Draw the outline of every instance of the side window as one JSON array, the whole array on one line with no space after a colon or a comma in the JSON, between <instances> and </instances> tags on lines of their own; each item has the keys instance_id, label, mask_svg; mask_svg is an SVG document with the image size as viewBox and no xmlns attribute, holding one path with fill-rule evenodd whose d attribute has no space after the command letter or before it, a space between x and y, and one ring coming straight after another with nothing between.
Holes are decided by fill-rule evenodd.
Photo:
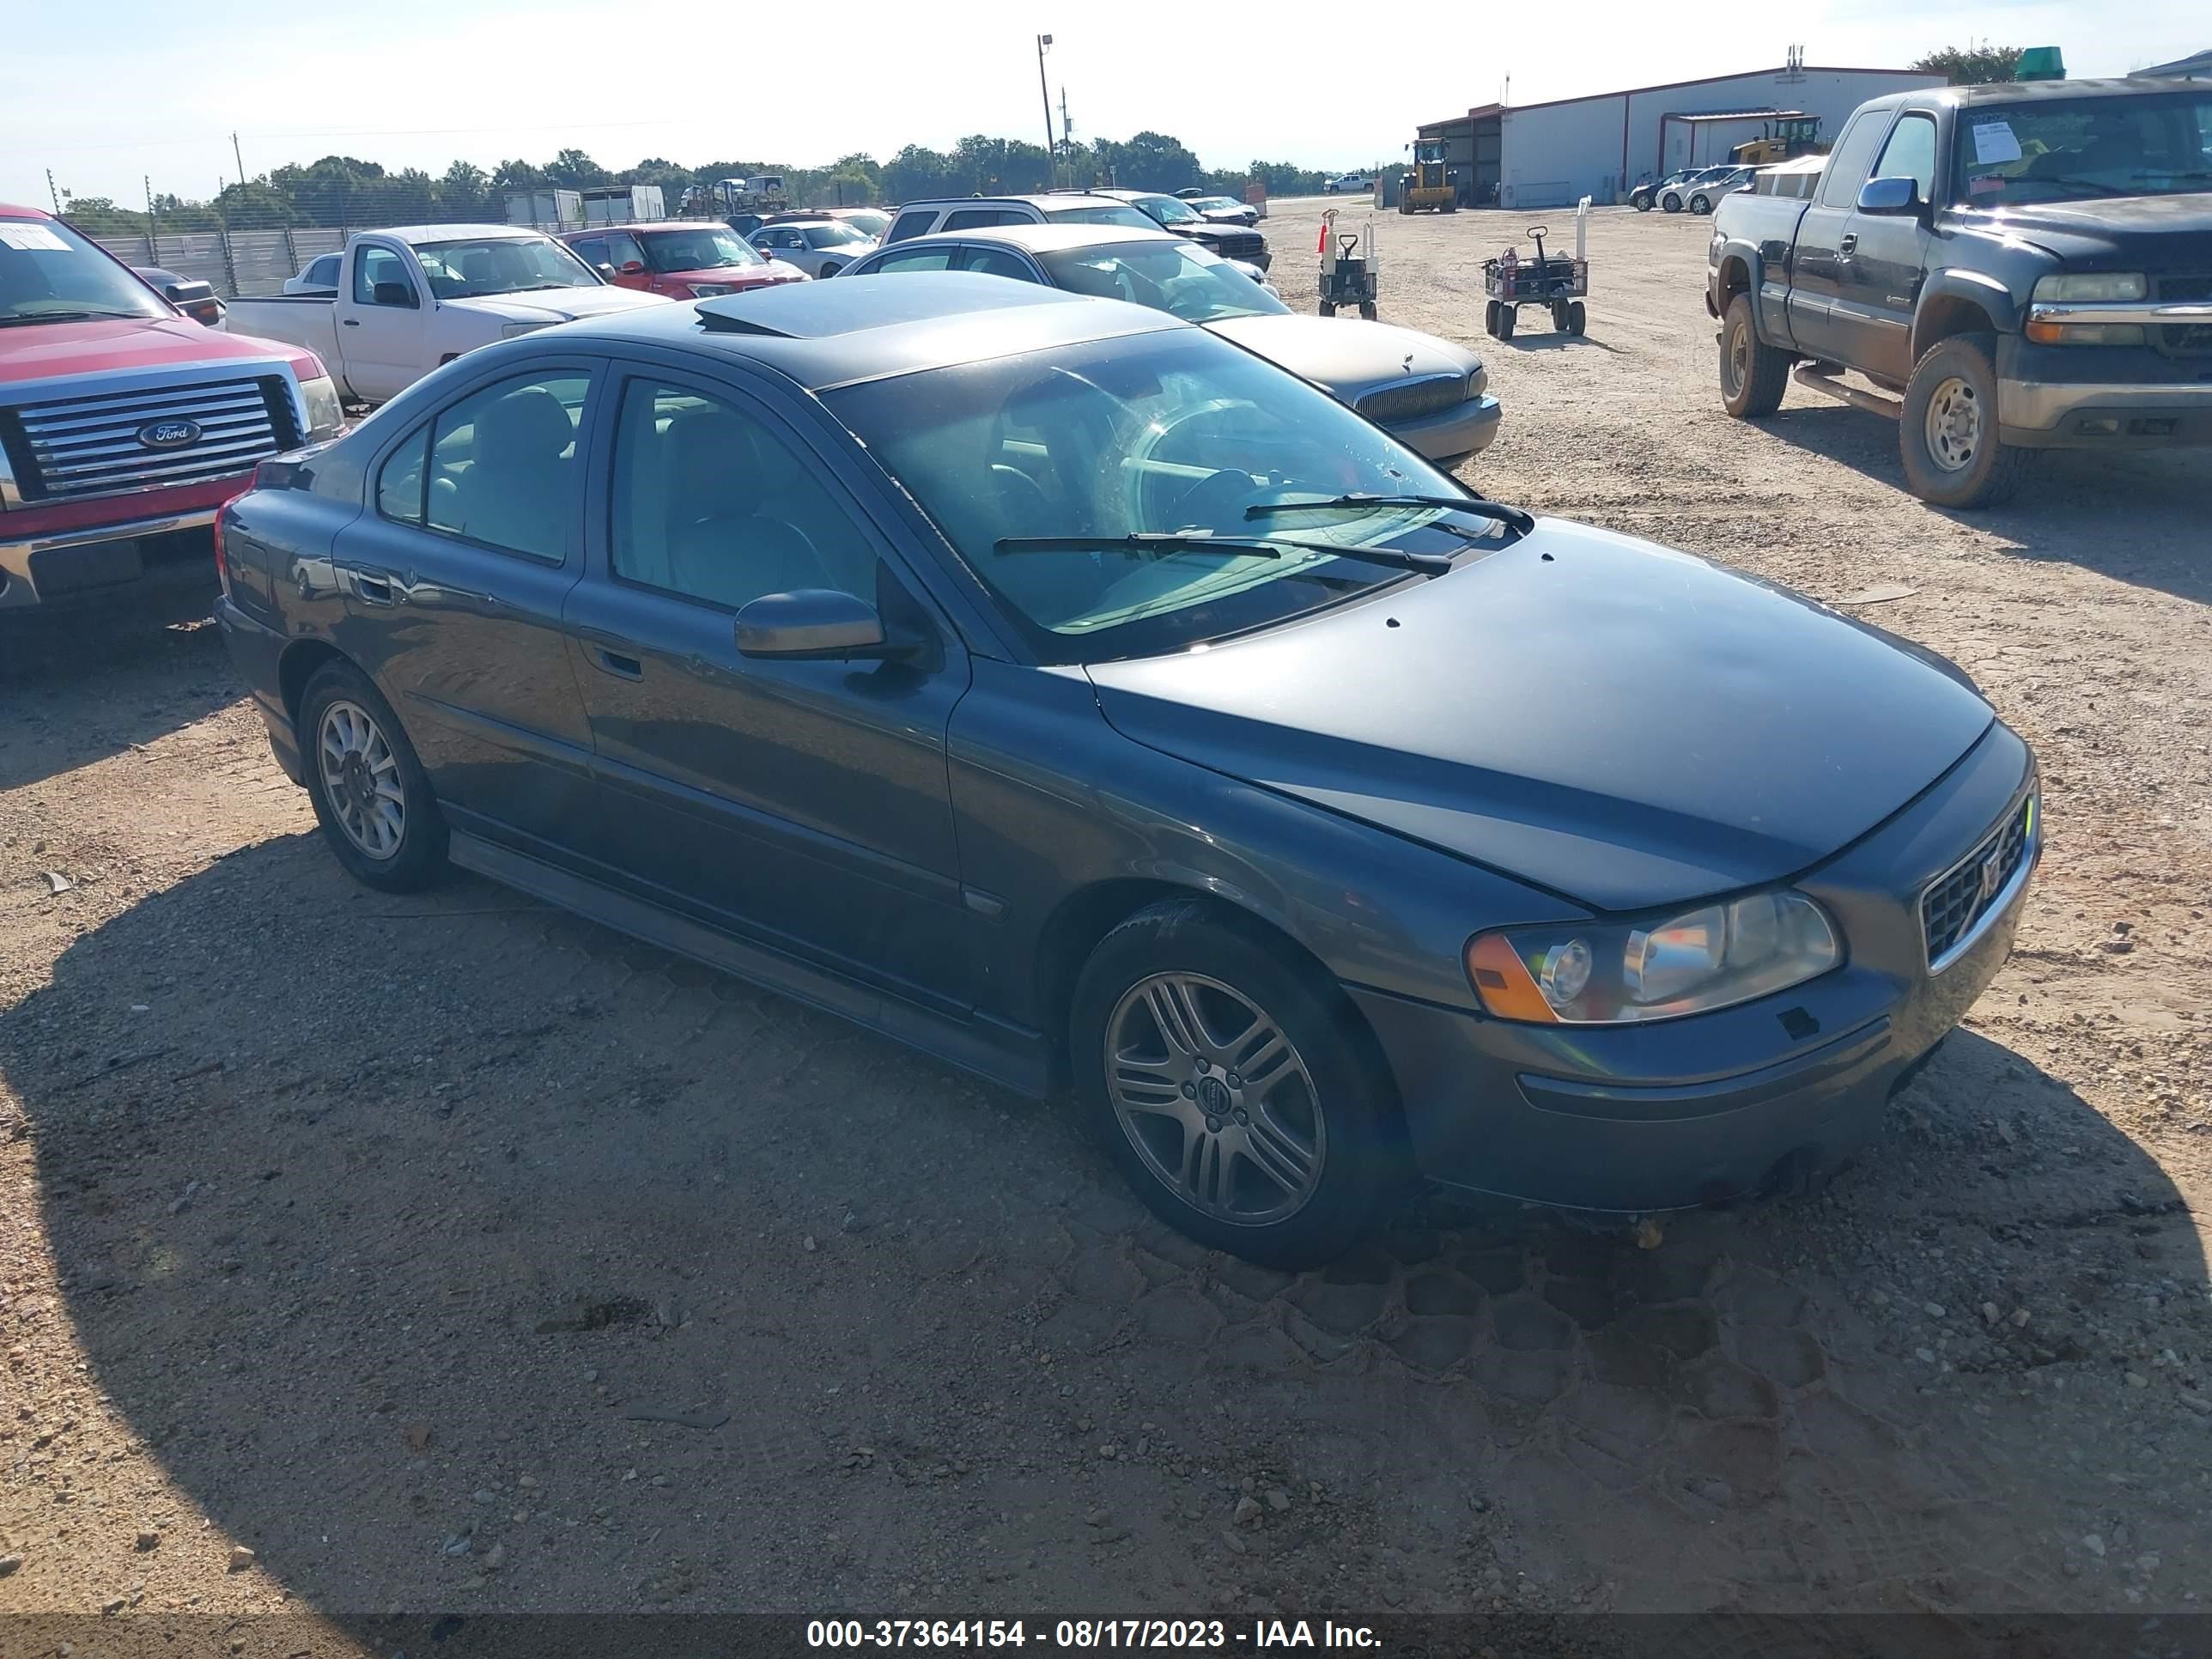
<instances>
[{"instance_id":1,"label":"side window","mask_svg":"<svg viewBox=\"0 0 2212 1659\"><path fill-rule=\"evenodd\" d=\"M429 527L557 565L565 560L578 495L576 449L591 377L581 370L565 368L510 378L480 390L438 416L432 434L427 520Z\"/></svg>"},{"instance_id":2,"label":"side window","mask_svg":"<svg viewBox=\"0 0 2212 1659\"><path fill-rule=\"evenodd\" d=\"M1038 280L1035 272L1023 258L1003 249L975 246L964 249L960 268L964 270L1034 283Z\"/></svg>"},{"instance_id":3,"label":"side window","mask_svg":"<svg viewBox=\"0 0 2212 1659\"><path fill-rule=\"evenodd\" d=\"M307 273L309 282L321 286L336 287L341 258L336 255L328 255L312 262Z\"/></svg>"},{"instance_id":4,"label":"side window","mask_svg":"<svg viewBox=\"0 0 2212 1659\"><path fill-rule=\"evenodd\" d=\"M877 601L878 560L860 531L803 459L759 416L712 392L635 379L627 386L617 425L611 498L611 547L614 575L620 580L734 611L763 594L828 587Z\"/></svg>"},{"instance_id":5,"label":"side window","mask_svg":"<svg viewBox=\"0 0 2212 1659\"><path fill-rule=\"evenodd\" d=\"M986 208L956 210L947 216L943 228L947 232L1015 222L1027 222L1024 216L1002 209Z\"/></svg>"},{"instance_id":6,"label":"side window","mask_svg":"<svg viewBox=\"0 0 2212 1659\"><path fill-rule=\"evenodd\" d=\"M573 252L586 264L596 269L599 264L609 263L609 246L605 238L588 238L577 240L570 245Z\"/></svg>"},{"instance_id":7,"label":"side window","mask_svg":"<svg viewBox=\"0 0 2212 1659\"><path fill-rule=\"evenodd\" d=\"M1936 162L1936 128L1933 118L1924 114L1909 113L1900 119L1884 148L1881 160L1874 170L1874 177L1908 177L1915 179L1922 202L1930 202Z\"/></svg>"},{"instance_id":8,"label":"side window","mask_svg":"<svg viewBox=\"0 0 2212 1659\"><path fill-rule=\"evenodd\" d=\"M1883 109L1862 112L1852 119L1829 160L1819 199L1822 206L1849 208L1856 203L1860 187L1869 176L1869 167L1875 153L1887 131L1891 112Z\"/></svg>"},{"instance_id":9,"label":"side window","mask_svg":"<svg viewBox=\"0 0 2212 1659\"><path fill-rule=\"evenodd\" d=\"M412 286L404 261L395 251L378 246L362 247L355 264L354 300L359 305L375 305L375 288L381 283L398 283L406 286L412 294Z\"/></svg>"},{"instance_id":10,"label":"side window","mask_svg":"<svg viewBox=\"0 0 2212 1659\"><path fill-rule=\"evenodd\" d=\"M916 209L900 213L886 234L885 242L895 242L927 233L933 228L937 215L934 209Z\"/></svg>"},{"instance_id":11,"label":"side window","mask_svg":"<svg viewBox=\"0 0 2212 1659\"><path fill-rule=\"evenodd\" d=\"M907 272L919 270L943 270L951 267L956 250L951 246L933 246L887 255L870 267L875 272Z\"/></svg>"},{"instance_id":12,"label":"side window","mask_svg":"<svg viewBox=\"0 0 2212 1659\"><path fill-rule=\"evenodd\" d=\"M430 429L427 422L388 456L378 477L377 505L380 514L386 519L418 526L423 523L425 474Z\"/></svg>"},{"instance_id":13,"label":"side window","mask_svg":"<svg viewBox=\"0 0 2212 1659\"><path fill-rule=\"evenodd\" d=\"M619 268L629 263L643 263L642 248L635 238L626 233L611 232L606 238L607 262Z\"/></svg>"}]
</instances>

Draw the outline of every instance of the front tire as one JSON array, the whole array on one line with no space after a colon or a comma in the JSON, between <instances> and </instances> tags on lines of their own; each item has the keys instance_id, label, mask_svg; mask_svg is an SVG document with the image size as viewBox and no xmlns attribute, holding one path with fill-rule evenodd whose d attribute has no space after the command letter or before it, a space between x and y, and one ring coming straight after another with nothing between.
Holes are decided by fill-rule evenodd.
<instances>
[{"instance_id":1,"label":"front tire","mask_svg":"<svg viewBox=\"0 0 2212 1659\"><path fill-rule=\"evenodd\" d=\"M1663 211L1668 214L1678 214L1682 210L1683 202L1679 194L1669 192L1661 198L1661 205Z\"/></svg>"},{"instance_id":2,"label":"front tire","mask_svg":"<svg viewBox=\"0 0 2212 1659\"><path fill-rule=\"evenodd\" d=\"M835 276L843 268L841 264L834 263L825 263L818 270L818 277L825 279Z\"/></svg>"},{"instance_id":3,"label":"front tire","mask_svg":"<svg viewBox=\"0 0 2212 1659\"><path fill-rule=\"evenodd\" d=\"M368 678L348 662L331 662L312 677L301 698L297 724L310 799L325 835L341 866L363 884L385 891L410 893L434 884L446 871L448 832L425 774L395 714Z\"/></svg>"},{"instance_id":4,"label":"front tire","mask_svg":"<svg viewBox=\"0 0 2212 1659\"><path fill-rule=\"evenodd\" d=\"M1269 1266L1297 1270L1337 1257L1360 1236L1401 1169L1395 1100L1351 1008L1324 975L1258 942L1198 900L1172 900L1149 908L1113 930L1094 952L1076 984L1070 1021L1071 1052L1092 1127L1128 1182L1161 1218L1202 1243Z\"/></svg>"},{"instance_id":5,"label":"front tire","mask_svg":"<svg viewBox=\"0 0 2212 1659\"><path fill-rule=\"evenodd\" d=\"M2014 494L2025 473L2029 452L2002 443L2000 434L1997 381L1994 368L1995 337L1988 332L1952 337L1939 343L1921 356L1906 386L1900 420L1900 449L1908 485L1919 499L1936 506L1963 509L1997 505Z\"/></svg>"},{"instance_id":6,"label":"front tire","mask_svg":"<svg viewBox=\"0 0 2212 1659\"><path fill-rule=\"evenodd\" d=\"M1702 216L1710 212L1711 205L1710 198L1705 195L1699 194L1692 197L1688 204L1690 211L1693 214Z\"/></svg>"},{"instance_id":7,"label":"front tire","mask_svg":"<svg viewBox=\"0 0 2212 1659\"><path fill-rule=\"evenodd\" d=\"M1739 292L1730 300L1720 337L1719 374L1724 410L1733 417L1749 418L1773 414L1784 398L1791 359L1789 355L1765 344L1759 338L1749 294Z\"/></svg>"}]
</instances>

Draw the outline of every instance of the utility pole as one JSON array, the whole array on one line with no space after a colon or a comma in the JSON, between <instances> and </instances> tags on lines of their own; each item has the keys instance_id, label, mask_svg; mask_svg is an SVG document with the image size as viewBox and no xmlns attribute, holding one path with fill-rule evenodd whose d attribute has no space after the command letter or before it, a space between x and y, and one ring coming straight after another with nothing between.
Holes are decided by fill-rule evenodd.
<instances>
[{"instance_id":1,"label":"utility pole","mask_svg":"<svg viewBox=\"0 0 2212 1659\"><path fill-rule=\"evenodd\" d=\"M49 185L50 197L52 201L55 216L58 217L62 216L62 210L58 190L51 167L46 169L46 177Z\"/></svg>"},{"instance_id":2,"label":"utility pole","mask_svg":"<svg viewBox=\"0 0 2212 1659\"><path fill-rule=\"evenodd\" d=\"M149 219L149 246L152 263L159 264L158 229L153 192L150 183L150 175L142 175L145 189Z\"/></svg>"},{"instance_id":3,"label":"utility pole","mask_svg":"<svg viewBox=\"0 0 2212 1659\"><path fill-rule=\"evenodd\" d=\"M1075 162L1073 149L1073 130L1068 113L1066 89L1064 84L1060 94L1060 145L1066 153L1068 167L1068 185L1073 188L1082 188L1073 172Z\"/></svg>"},{"instance_id":4,"label":"utility pole","mask_svg":"<svg viewBox=\"0 0 2212 1659\"><path fill-rule=\"evenodd\" d=\"M239 135L234 130L231 136L234 147L234 155L238 169L237 176L242 185L246 179L239 143Z\"/></svg>"},{"instance_id":5,"label":"utility pole","mask_svg":"<svg viewBox=\"0 0 2212 1659\"><path fill-rule=\"evenodd\" d=\"M1045 147L1054 183L1057 179L1056 152L1054 144L1050 97L1045 73L1044 56L1054 42L1050 33L1036 36L1041 97L1043 110L1047 143Z\"/></svg>"}]
</instances>

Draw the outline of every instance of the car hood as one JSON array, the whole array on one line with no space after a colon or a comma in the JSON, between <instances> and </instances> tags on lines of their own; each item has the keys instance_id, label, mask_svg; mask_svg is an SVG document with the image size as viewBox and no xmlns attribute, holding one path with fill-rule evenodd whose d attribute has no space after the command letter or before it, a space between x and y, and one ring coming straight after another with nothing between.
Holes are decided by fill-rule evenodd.
<instances>
[{"instance_id":1,"label":"car hood","mask_svg":"<svg viewBox=\"0 0 2212 1659\"><path fill-rule=\"evenodd\" d=\"M661 282L684 284L725 284L738 289L763 286L779 282L807 279L805 272L779 259L766 264L704 268L659 274Z\"/></svg>"},{"instance_id":2,"label":"car hood","mask_svg":"<svg viewBox=\"0 0 2212 1659\"><path fill-rule=\"evenodd\" d=\"M1392 325L1357 319L1278 313L1224 319L1205 325L1210 331L1328 389L1346 402L1390 384L1440 374L1467 375L1483 369L1477 354L1453 343Z\"/></svg>"},{"instance_id":3,"label":"car hood","mask_svg":"<svg viewBox=\"0 0 2212 1659\"><path fill-rule=\"evenodd\" d=\"M1206 649L1090 668L1104 718L1133 741L1453 853L1603 910L1626 911L1685 902L1790 877L1845 847L1905 805L1972 747L1995 716L1960 674L1813 601L1689 556L1587 526L1546 519L1529 534L1437 580L1413 580L1376 599Z\"/></svg>"},{"instance_id":4,"label":"car hood","mask_svg":"<svg viewBox=\"0 0 2212 1659\"><path fill-rule=\"evenodd\" d=\"M2201 270L2212 262L2212 191L2184 194L2104 198L2081 202L2028 204L1983 213L1969 211L1960 216L1965 222L1990 235L2028 241L2066 261L2105 268L2150 270Z\"/></svg>"},{"instance_id":5,"label":"car hood","mask_svg":"<svg viewBox=\"0 0 2212 1659\"><path fill-rule=\"evenodd\" d=\"M554 323L617 313L642 307L671 303L668 296L611 286L539 290L512 295L473 296L442 301L444 304L511 321Z\"/></svg>"},{"instance_id":6,"label":"car hood","mask_svg":"<svg viewBox=\"0 0 2212 1659\"><path fill-rule=\"evenodd\" d=\"M11 386L80 374L142 371L231 361L283 360L302 364L304 356L297 347L244 335L216 331L188 318L172 316L23 325L0 330L0 386ZM302 366L303 374L321 372Z\"/></svg>"}]
</instances>

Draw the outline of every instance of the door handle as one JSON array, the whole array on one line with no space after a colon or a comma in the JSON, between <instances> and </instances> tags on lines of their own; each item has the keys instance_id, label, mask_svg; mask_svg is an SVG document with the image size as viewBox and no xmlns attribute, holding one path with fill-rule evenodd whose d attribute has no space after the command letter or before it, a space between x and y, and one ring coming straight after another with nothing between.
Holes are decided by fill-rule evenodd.
<instances>
[{"instance_id":1,"label":"door handle","mask_svg":"<svg viewBox=\"0 0 2212 1659\"><path fill-rule=\"evenodd\" d=\"M1858 239L1856 234L1846 234L1840 240L1838 248L1839 257L1849 258L1854 253Z\"/></svg>"},{"instance_id":2,"label":"door handle","mask_svg":"<svg viewBox=\"0 0 2212 1659\"><path fill-rule=\"evenodd\" d=\"M404 590L396 586L390 573L349 565L338 567L342 576L355 595L365 604L378 605L392 605L404 599Z\"/></svg>"},{"instance_id":3,"label":"door handle","mask_svg":"<svg viewBox=\"0 0 2212 1659\"><path fill-rule=\"evenodd\" d=\"M357 327L361 325L357 319L341 319L341 325L349 327Z\"/></svg>"},{"instance_id":4,"label":"door handle","mask_svg":"<svg viewBox=\"0 0 2212 1659\"><path fill-rule=\"evenodd\" d=\"M631 680L641 680L643 665L639 659L601 647L595 652L598 664L604 671L620 678Z\"/></svg>"}]
</instances>

